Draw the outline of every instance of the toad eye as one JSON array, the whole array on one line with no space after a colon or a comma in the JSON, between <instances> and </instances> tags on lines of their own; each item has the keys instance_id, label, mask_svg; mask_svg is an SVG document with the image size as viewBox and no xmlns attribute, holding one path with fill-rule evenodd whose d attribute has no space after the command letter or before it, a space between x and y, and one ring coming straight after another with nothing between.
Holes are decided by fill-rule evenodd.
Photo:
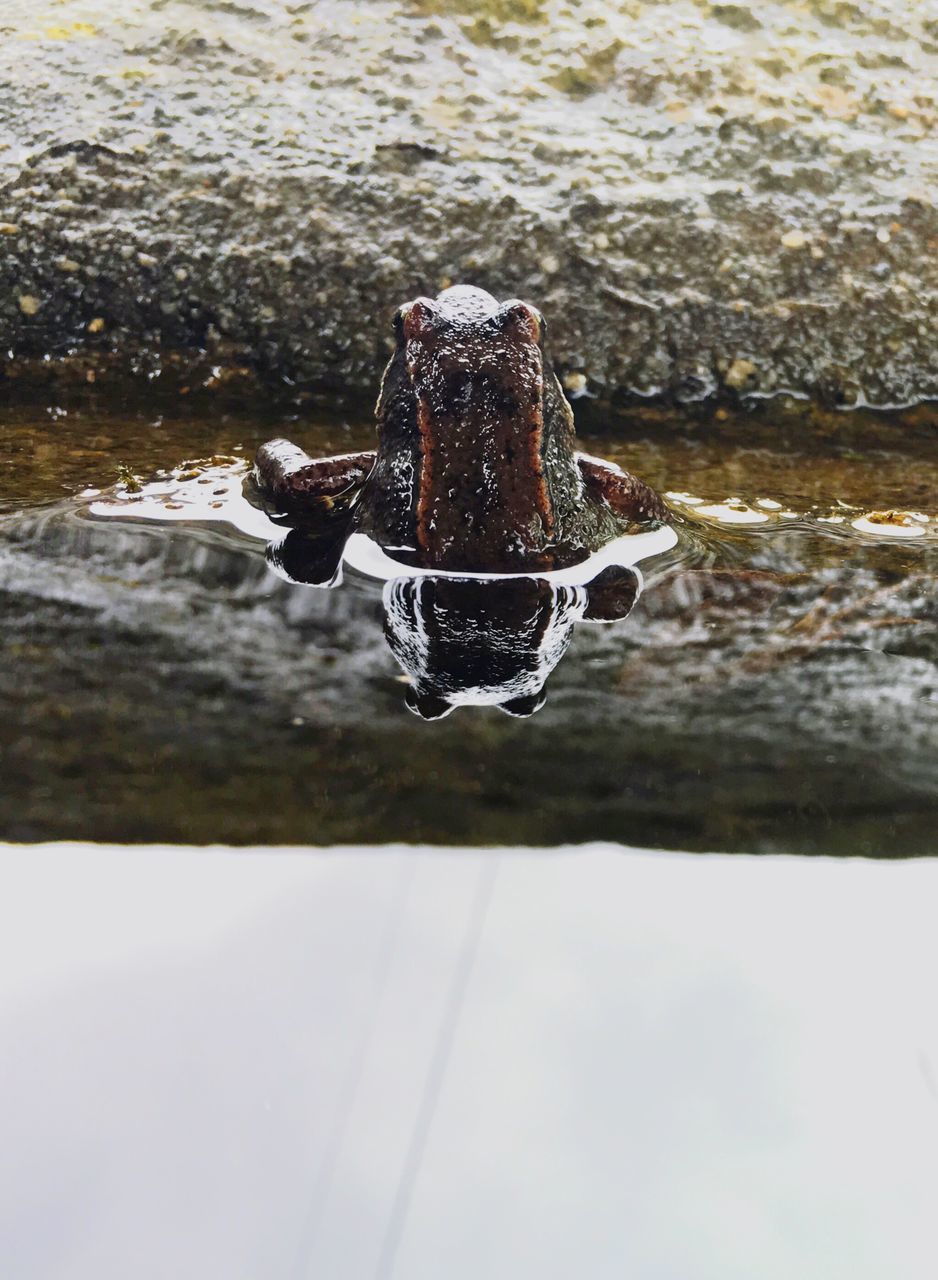
<instances>
[{"instance_id":1,"label":"toad eye","mask_svg":"<svg viewBox=\"0 0 938 1280\"><path fill-rule=\"evenodd\" d=\"M395 334L399 343L430 338L439 332L443 322L433 300L421 296L398 308L393 317L393 325Z\"/></svg>"},{"instance_id":2,"label":"toad eye","mask_svg":"<svg viewBox=\"0 0 938 1280\"><path fill-rule=\"evenodd\" d=\"M518 340L540 342L544 332L544 323L542 315L536 308L525 302L518 300L513 300L503 304L491 322L504 333L513 335Z\"/></svg>"}]
</instances>

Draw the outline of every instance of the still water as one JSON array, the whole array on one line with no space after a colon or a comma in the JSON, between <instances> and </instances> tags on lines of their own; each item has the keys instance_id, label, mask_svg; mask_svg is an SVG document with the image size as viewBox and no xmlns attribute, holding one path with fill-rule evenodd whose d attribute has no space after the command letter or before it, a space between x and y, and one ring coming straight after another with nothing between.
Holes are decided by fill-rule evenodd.
<instances>
[{"instance_id":1,"label":"still water","mask_svg":"<svg viewBox=\"0 0 938 1280\"><path fill-rule=\"evenodd\" d=\"M252 844L414 841L449 844L553 844L605 839L667 848L886 855L934 853L938 802L938 455L930 410L899 420L846 421L841 431L759 415L716 423L582 419L582 446L631 468L668 495L676 517L667 535L640 535L613 563L573 581L484 584L379 572L361 555L324 568L318 541L273 524L242 495L251 455L263 439L286 433L315 456L369 446L374 430L365 415L262 420L231 413L109 415L88 405L12 414L0 425L4 478L0 516L0 628L10 661L0 672L0 836L18 840L62 838Z\"/></svg>"},{"instance_id":2,"label":"still water","mask_svg":"<svg viewBox=\"0 0 938 1280\"><path fill-rule=\"evenodd\" d=\"M938 1006L934 998L936 863L695 857L604 847L545 851L336 850L329 854L60 846L0 851L0 1274L21 1280L308 1279L597 1280L817 1280L931 1276L938 1261Z\"/></svg>"}]
</instances>

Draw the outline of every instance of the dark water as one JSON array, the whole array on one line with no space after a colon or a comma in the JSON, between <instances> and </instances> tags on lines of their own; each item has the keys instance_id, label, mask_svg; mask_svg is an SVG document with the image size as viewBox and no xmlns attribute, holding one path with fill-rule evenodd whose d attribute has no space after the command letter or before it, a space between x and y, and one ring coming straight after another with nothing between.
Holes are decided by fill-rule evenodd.
<instances>
[{"instance_id":1,"label":"dark water","mask_svg":"<svg viewBox=\"0 0 938 1280\"><path fill-rule=\"evenodd\" d=\"M675 848L889 855L933 852L938 811L938 459L933 423L919 412L913 424L860 423L812 444L772 415L705 426L664 420L602 432L595 417L584 421L582 447L620 462L673 496L678 544L641 562L639 591L626 575L603 599L604 623L589 619L602 593L577 594L543 599L431 593L403 587L389 610L382 583L347 568L341 585L330 591L283 581L264 562L264 538L231 524L247 461L260 441L284 433L317 455L371 445L368 419L262 420L229 414L184 416L176 404L162 414L112 416L89 407L9 413L0 428L0 582L3 638L0 837L301 843L387 842L547 844L605 839ZM536 681L527 670L522 719L491 706L459 706L443 719L419 719L404 707L418 683L410 639L420 629L452 692L455 638L474 654L495 631L512 660L532 645L518 623L552 619L553 648ZM439 618L458 620L441 638ZM417 710L440 712L432 697Z\"/></svg>"}]
</instances>

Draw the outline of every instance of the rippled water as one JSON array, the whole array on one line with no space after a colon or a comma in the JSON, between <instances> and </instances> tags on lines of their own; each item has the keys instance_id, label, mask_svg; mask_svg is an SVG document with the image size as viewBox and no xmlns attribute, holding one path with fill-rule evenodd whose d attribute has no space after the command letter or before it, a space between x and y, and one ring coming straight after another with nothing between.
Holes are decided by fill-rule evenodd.
<instances>
[{"instance_id":1,"label":"rippled water","mask_svg":"<svg viewBox=\"0 0 938 1280\"><path fill-rule=\"evenodd\" d=\"M618 422L613 435L588 417L582 448L626 465L669 495L675 514L676 545L651 550L611 589L555 585L547 595L386 586L346 564L342 583L329 592L290 582L305 554L263 551L284 534L241 496L249 459L262 439L286 433L315 456L370 445L368 420L260 421L237 416L100 415L87 408L9 415L0 430L3 464L0 566L5 641L17 664L4 678L2 835L308 842L399 839L544 843L609 838L674 847L891 854L931 852L938 805L938 454L928 420L851 430L807 447L790 425L766 416L714 425ZM479 672L479 651L499 633L499 669Z\"/></svg>"}]
</instances>

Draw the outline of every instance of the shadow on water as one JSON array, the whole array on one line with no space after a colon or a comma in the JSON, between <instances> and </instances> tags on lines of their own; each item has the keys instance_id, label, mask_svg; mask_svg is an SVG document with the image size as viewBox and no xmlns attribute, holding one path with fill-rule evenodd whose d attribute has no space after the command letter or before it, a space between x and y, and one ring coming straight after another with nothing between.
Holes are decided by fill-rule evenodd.
<instances>
[{"instance_id":1,"label":"shadow on water","mask_svg":"<svg viewBox=\"0 0 938 1280\"><path fill-rule=\"evenodd\" d=\"M306 843L412 841L549 844L597 839L680 848L888 855L934 853L938 798L938 536L934 520L938 472L935 450L793 445L760 429L725 439L690 433L584 439L584 447L628 465L668 494L676 515L677 543L616 564L588 565L578 580L474 578L371 570L330 528L280 528L243 498L246 461L271 424L233 419L117 423L70 414L57 421L54 451L29 450L49 438L49 423L12 419L1 431L10 477L0 521L1 629L9 661L1 672L0 836ZM306 427L301 443L314 455L363 446L371 428L328 423ZM177 459L196 450L209 458L180 466Z\"/></svg>"}]
</instances>

